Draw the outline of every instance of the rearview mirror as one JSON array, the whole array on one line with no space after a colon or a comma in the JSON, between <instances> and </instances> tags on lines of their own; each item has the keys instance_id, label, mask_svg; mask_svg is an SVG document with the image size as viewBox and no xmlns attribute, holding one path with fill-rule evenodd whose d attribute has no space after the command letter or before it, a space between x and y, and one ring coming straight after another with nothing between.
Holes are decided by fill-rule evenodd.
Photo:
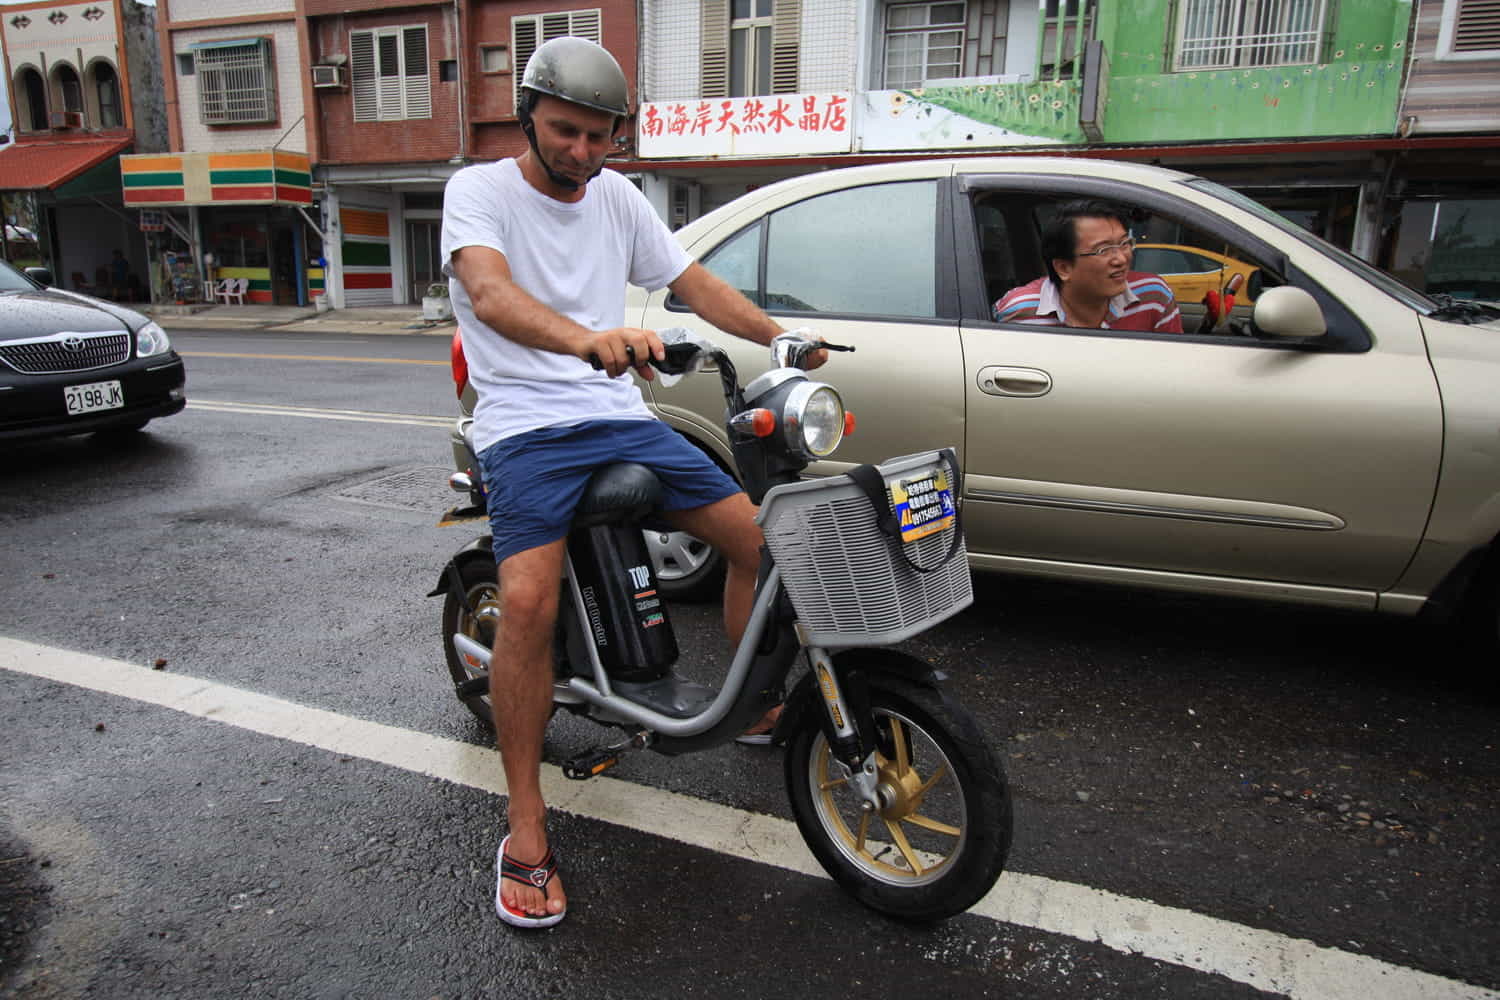
<instances>
[{"instance_id":1,"label":"rearview mirror","mask_svg":"<svg viewBox=\"0 0 1500 1000\"><path fill-rule=\"evenodd\" d=\"M1255 332L1261 336L1298 339L1324 336L1327 330L1326 321L1314 297L1306 290L1292 286L1281 286L1267 289L1255 299L1252 317Z\"/></svg>"},{"instance_id":2,"label":"rearview mirror","mask_svg":"<svg viewBox=\"0 0 1500 1000\"><path fill-rule=\"evenodd\" d=\"M38 266L24 267L25 274L45 287L50 287L54 282L54 278L49 268Z\"/></svg>"}]
</instances>

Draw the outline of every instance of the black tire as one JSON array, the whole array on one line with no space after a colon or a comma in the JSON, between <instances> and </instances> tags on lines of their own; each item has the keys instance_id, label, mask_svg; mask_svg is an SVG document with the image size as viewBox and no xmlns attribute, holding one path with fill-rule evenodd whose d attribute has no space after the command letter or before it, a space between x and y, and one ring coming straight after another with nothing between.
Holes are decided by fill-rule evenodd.
<instances>
[{"instance_id":1,"label":"black tire","mask_svg":"<svg viewBox=\"0 0 1500 1000\"><path fill-rule=\"evenodd\" d=\"M447 666L454 683L458 684L479 676L488 676L486 671L469 667L460 659L452 638L455 633L460 633L492 649L499 617L498 580L494 561L481 557L466 560L458 569L469 604L478 614L471 615L457 595L450 590L445 596L442 617L442 642ZM482 694L459 699L484 725L494 728L489 696Z\"/></svg>"},{"instance_id":2,"label":"black tire","mask_svg":"<svg viewBox=\"0 0 1500 1000\"><path fill-rule=\"evenodd\" d=\"M722 592L725 569L724 557L715 548L685 532L678 531L643 529L643 535L657 581L658 590L666 600L689 602L707 601L717 598Z\"/></svg>"},{"instance_id":3,"label":"black tire","mask_svg":"<svg viewBox=\"0 0 1500 1000\"><path fill-rule=\"evenodd\" d=\"M1011 795L1002 767L988 747L972 715L936 691L887 674L867 674L870 706L877 727L881 784L892 792L888 805L862 827L860 803L848 784L841 782L819 722L820 705L807 712L802 725L789 737L785 758L785 774L793 815L811 850L833 879L865 905L890 916L913 921L938 921L965 911L989 891L1004 869L1012 837Z\"/></svg>"}]
</instances>

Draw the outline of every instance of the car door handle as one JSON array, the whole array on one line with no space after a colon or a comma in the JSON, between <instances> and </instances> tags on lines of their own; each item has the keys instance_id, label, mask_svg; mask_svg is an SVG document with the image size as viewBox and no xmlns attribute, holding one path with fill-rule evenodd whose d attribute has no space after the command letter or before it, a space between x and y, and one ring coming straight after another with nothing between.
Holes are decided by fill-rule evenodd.
<instances>
[{"instance_id":1,"label":"car door handle","mask_svg":"<svg viewBox=\"0 0 1500 1000\"><path fill-rule=\"evenodd\" d=\"M978 371L977 380L978 387L987 394L1000 396L1035 397L1043 395L1050 391L1052 384L1050 376L1045 372L1034 368L999 366L987 366Z\"/></svg>"}]
</instances>

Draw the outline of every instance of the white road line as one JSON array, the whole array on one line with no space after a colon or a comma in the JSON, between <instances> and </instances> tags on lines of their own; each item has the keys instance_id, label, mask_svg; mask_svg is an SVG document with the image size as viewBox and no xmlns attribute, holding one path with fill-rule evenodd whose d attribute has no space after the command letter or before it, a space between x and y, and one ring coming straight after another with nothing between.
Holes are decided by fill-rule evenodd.
<instances>
[{"instance_id":1,"label":"white road line","mask_svg":"<svg viewBox=\"0 0 1500 1000\"><path fill-rule=\"evenodd\" d=\"M1075 884L1010 872L970 912L1006 923L1053 933L1241 982L1261 990L1304 1000L1498 1000L1500 993L1306 941ZM497 757L487 748L349 717L214 682L0 636L0 668L142 702L262 734L503 795L505 788ZM564 811L806 875L824 875L791 822L605 777L583 783L564 780L558 768L547 766L542 777L548 804Z\"/></svg>"},{"instance_id":2,"label":"white road line","mask_svg":"<svg viewBox=\"0 0 1500 1000\"><path fill-rule=\"evenodd\" d=\"M188 408L219 412L253 415L284 416L306 418L438 427L451 427L456 418L309 407L274 404L264 404L188 399Z\"/></svg>"}]
</instances>

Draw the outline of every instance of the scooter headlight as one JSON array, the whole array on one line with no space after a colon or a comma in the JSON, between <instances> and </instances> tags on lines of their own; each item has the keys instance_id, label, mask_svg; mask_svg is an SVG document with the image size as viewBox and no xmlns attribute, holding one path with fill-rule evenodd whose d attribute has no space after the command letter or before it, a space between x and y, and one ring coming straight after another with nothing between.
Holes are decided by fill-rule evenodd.
<instances>
[{"instance_id":1,"label":"scooter headlight","mask_svg":"<svg viewBox=\"0 0 1500 1000\"><path fill-rule=\"evenodd\" d=\"M807 458L822 458L832 453L841 442L845 429L845 410L840 396L832 386L820 383L804 382L795 386L787 396L781 422L789 449L795 454Z\"/></svg>"}]
</instances>

